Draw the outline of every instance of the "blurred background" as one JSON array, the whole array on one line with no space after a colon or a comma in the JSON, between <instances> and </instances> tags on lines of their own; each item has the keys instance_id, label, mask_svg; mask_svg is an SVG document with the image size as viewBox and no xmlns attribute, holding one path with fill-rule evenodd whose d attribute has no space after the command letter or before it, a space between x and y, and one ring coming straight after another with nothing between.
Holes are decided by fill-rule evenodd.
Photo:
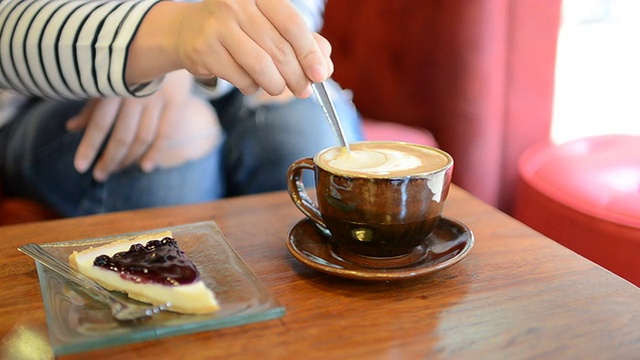
<instances>
[{"instance_id":1,"label":"blurred background","mask_svg":"<svg viewBox=\"0 0 640 360\"><path fill-rule=\"evenodd\" d=\"M557 144L588 136L619 133L640 135L640 0L563 0L562 5L561 25L559 31L555 89L552 126L552 138Z\"/></svg>"}]
</instances>

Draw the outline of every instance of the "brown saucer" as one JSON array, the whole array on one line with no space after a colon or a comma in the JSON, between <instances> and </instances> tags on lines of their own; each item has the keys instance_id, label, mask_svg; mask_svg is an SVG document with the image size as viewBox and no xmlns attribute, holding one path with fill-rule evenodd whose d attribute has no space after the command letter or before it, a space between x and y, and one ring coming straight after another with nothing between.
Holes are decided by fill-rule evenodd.
<instances>
[{"instance_id":1,"label":"brown saucer","mask_svg":"<svg viewBox=\"0 0 640 360\"><path fill-rule=\"evenodd\" d=\"M442 217L432 234L412 253L408 256L400 259L395 258L389 259L370 258L360 257L356 255L346 256L342 253L333 249L331 236L328 232L321 230L306 218L300 221L290 230L287 245L290 252L295 258L311 268L330 274L348 278L370 280L395 280L416 277L432 273L456 264L469 254L474 242L474 236L470 229L460 222Z\"/></svg>"}]
</instances>

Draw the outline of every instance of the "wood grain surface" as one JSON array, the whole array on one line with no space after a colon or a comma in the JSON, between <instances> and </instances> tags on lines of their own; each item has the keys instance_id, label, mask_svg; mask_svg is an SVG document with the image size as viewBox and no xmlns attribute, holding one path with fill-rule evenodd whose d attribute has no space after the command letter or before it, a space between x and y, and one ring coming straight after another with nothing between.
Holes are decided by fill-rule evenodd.
<instances>
[{"instance_id":1,"label":"wood grain surface","mask_svg":"<svg viewBox=\"0 0 640 360\"><path fill-rule=\"evenodd\" d=\"M30 242L44 243L118 234L214 219L238 253L287 312L282 318L243 326L168 338L61 357L65 359L187 359L278 359L282 358L415 359L447 358L458 359L601 358L624 359L638 358L640 350L640 289L545 237L454 186L445 206L445 216L459 220L471 228L475 235L475 245L468 257L454 266L423 278L388 282L369 282L339 278L321 273L302 265L288 253L285 243L289 229L303 218L285 192L235 198L188 206L152 209L4 227L0 227L0 324L1 354L9 359L19 346L27 346L24 333L46 339L46 321L34 262L15 248ZM35 347L31 338L34 354L47 355L46 346Z\"/></svg>"}]
</instances>

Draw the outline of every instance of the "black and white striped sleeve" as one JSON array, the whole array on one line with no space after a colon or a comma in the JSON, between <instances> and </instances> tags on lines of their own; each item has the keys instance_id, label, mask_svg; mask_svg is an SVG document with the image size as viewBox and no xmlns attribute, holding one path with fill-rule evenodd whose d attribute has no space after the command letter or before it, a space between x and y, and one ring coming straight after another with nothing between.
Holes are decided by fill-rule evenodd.
<instances>
[{"instance_id":1,"label":"black and white striped sleeve","mask_svg":"<svg viewBox=\"0 0 640 360\"><path fill-rule=\"evenodd\" d=\"M131 89L125 82L124 76L129 46L144 16L159 0L0 0L0 87L10 88L26 94L54 98L76 98L118 96L144 96L158 89L159 80Z\"/></svg>"}]
</instances>

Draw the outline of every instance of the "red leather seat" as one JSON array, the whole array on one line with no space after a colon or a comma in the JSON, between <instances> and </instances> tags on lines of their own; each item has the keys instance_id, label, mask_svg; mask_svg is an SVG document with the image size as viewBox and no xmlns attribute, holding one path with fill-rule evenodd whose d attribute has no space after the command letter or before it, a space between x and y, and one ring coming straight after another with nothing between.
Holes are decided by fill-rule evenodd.
<instances>
[{"instance_id":1,"label":"red leather seat","mask_svg":"<svg viewBox=\"0 0 640 360\"><path fill-rule=\"evenodd\" d=\"M40 221L58 218L59 217L56 213L39 203L28 199L15 197L3 197L0 193L0 226L22 223L36 221Z\"/></svg>"},{"instance_id":2,"label":"red leather seat","mask_svg":"<svg viewBox=\"0 0 640 360\"><path fill-rule=\"evenodd\" d=\"M530 226L567 247L640 286L640 136L610 135L583 139L561 145L543 144L531 148L521 156L519 164L519 182L514 216Z\"/></svg>"}]
</instances>

